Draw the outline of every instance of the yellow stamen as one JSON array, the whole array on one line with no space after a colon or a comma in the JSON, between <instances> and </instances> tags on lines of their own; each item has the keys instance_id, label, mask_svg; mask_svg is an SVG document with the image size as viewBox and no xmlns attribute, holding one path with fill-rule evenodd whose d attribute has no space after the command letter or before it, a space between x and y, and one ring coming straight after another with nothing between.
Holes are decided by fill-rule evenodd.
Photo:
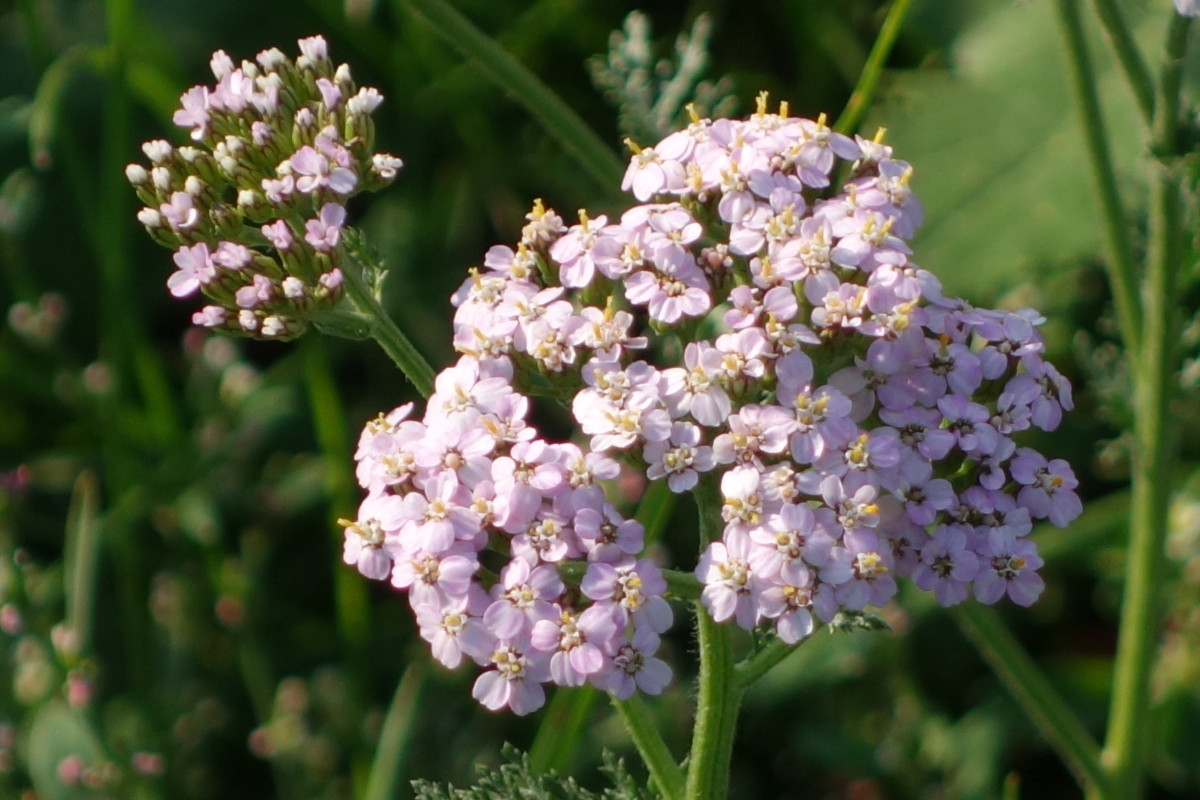
<instances>
[{"instance_id":1,"label":"yellow stamen","mask_svg":"<svg viewBox=\"0 0 1200 800\"><path fill-rule=\"evenodd\" d=\"M696 110L694 103L690 103L685 106L690 118L693 123L698 123L702 120Z\"/></svg>"},{"instance_id":2,"label":"yellow stamen","mask_svg":"<svg viewBox=\"0 0 1200 800\"><path fill-rule=\"evenodd\" d=\"M635 142L630 137L626 137L623 142L635 155L642 153L642 148Z\"/></svg>"},{"instance_id":3,"label":"yellow stamen","mask_svg":"<svg viewBox=\"0 0 1200 800\"><path fill-rule=\"evenodd\" d=\"M763 90L758 95L756 99L756 115L761 116L767 114L767 106L769 94L767 91Z\"/></svg>"},{"instance_id":4,"label":"yellow stamen","mask_svg":"<svg viewBox=\"0 0 1200 800\"><path fill-rule=\"evenodd\" d=\"M886 134L887 130L885 127L879 127L876 132L873 141L878 144L878 143L882 143Z\"/></svg>"},{"instance_id":5,"label":"yellow stamen","mask_svg":"<svg viewBox=\"0 0 1200 800\"><path fill-rule=\"evenodd\" d=\"M787 118L789 114L789 102L785 100L780 102L780 108L779 115L780 117Z\"/></svg>"}]
</instances>

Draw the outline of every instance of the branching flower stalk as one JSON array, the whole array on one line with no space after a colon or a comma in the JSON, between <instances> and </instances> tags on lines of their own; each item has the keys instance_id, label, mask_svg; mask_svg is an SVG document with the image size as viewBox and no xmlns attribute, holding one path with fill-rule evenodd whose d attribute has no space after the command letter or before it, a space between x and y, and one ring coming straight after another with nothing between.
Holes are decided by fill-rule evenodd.
<instances>
[{"instance_id":1,"label":"branching flower stalk","mask_svg":"<svg viewBox=\"0 0 1200 800\"><path fill-rule=\"evenodd\" d=\"M345 336L375 336L429 399L419 417L410 402L367 423L358 442L356 475L368 497L345 527L344 561L406 593L433 656L449 669L471 661L481 668L472 695L486 708L526 715L544 705L546 684L595 687L613 695L660 793L672 800L724 797L741 692L821 625L839 624L889 602L905 576L949 607L965 601L1033 603L1043 589L1037 545L1027 537L1036 519L1064 527L1081 512L1071 467L1016 442L1023 430L1054 430L1072 405L1070 385L1043 357L1040 314L982 309L944 295L937 278L914 263L908 241L923 218L910 167L881 138L850 137L760 100L746 120L700 118L648 148L636 145L621 186L638 201L614 220L580 210L574 226L537 200L515 247L495 245L453 296L456 363L432 377L378 306L379 271L359 235L345 228L345 196L392 180L399 159L372 154L369 115L381 98L329 63L323 40L308 39L295 64L272 49L237 69L222 52L213 57L218 88L190 90L177 119L205 149L150 143L151 170L130 166L129 176L147 206L140 216L154 238L177 250L168 288L179 297L202 292L212 300L195 322L230 333L286 340L310 324ZM674 616L669 597L692 599L701 659L696 724L686 773L676 765L638 696L660 694L672 680L672 668L656 654ZM698 502L700 559L688 577L648 557L643 526L625 515L611 489L624 470ZM548 442L529 420L532 393L567 404L579 428L572 441ZM753 632L757 645L736 665L731 625Z\"/></svg>"}]
</instances>

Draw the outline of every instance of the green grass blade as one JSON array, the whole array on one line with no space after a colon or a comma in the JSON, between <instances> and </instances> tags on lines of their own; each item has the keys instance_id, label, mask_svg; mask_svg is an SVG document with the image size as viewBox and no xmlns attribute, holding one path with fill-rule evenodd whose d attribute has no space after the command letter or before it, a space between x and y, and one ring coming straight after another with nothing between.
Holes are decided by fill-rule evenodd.
<instances>
[{"instance_id":1,"label":"green grass blade","mask_svg":"<svg viewBox=\"0 0 1200 800\"><path fill-rule=\"evenodd\" d=\"M552 770L560 774L568 774L580 738L589 719L599 693L591 684L576 688L560 688L556 689L529 751L530 767L534 773L543 773Z\"/></svg>"},{"instance_id":2,"label":"green grass blade","mask_svg":"<svg viewBox=\"0 0 1200 800\"><path fill-rule=\"evenodd\" d=\"M521 103L567 151L576 159L601 187L616 196L624 169L621 160L564 101L493 39L482 32L445 0L396 0L414 14L425 19L436 31L467 58L475 62L487 76Z\"/></svg>"},{"instance_id":3,"label":"green grass blade","mask_svg":"<svg viewBox=\"0 0 1200 800\"><path fill-rule=\"evenodd\" d=\"M66 624L73 634L75 652L82 654L89 649L92 623L97 567L100 548L99 491L97 478L91 470L83 470L75 481L67 520L64 565L67 578L65 588L67 611Z\"/></svg>"},{"instance_id":4,"label":"green grass blade","mask_svg":"<svg viewBox=\"0 0 1200 800\"><path fill-rule=\"evenodd\" d=\"M385 717L365 793L364 800L393 800L404 777L406 763L418 719L418 709L420 690L425 678L426 667L420 663L413 663L403 673Z\"/></svg>"},{"instance_id":5,"label":"green grass blade","mask_svg":"<svg viewBox=\"0 0 1200 800\"><path fill-rule=\"evenodd\" d=\"M1082 787L1102 790L1107 781L1099 759L1099 747L1042 671L1008 629L994 609L969 601L950 609L951 614L1028 716L1058 754Z\"/></svg>"}]
</instances>

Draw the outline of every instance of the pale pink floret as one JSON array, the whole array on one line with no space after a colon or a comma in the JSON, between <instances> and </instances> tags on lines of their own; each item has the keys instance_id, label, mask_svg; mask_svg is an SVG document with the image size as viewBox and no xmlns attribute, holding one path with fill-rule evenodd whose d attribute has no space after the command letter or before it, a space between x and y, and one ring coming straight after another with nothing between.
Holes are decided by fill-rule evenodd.
<instances>
[{"instance_id":1,"label":"pale pink floret","mask_svg":"<svg viewBox=\"0 0 1200 800\"><path fill-rule=\"evenodd\" d=\"M712 448L701 444L702 436L700 429L691 423L676 422L672 426L672 432L669 441L648 443L644 450L644 456L648 464L647 477L656 480L667 477L670 490L677 493L689 491L695 487L699 479L698 473L711 470L715 464Z\"/></svg>"},{"instance_id":2,"label":"pale pink floret","mask_svg":"<svg viewBox=\"0 0 1200 800\"><path fill-rule=\"evenodd\" d=\"M496 711L507 706L520 717L539 709L545 703L545 694L540 682L549 679L548 660L539 652L519 642L507 642L503 639L488 658L490 665L495 668L482 673L473 686L473 697L490 710Z\"/></svg>"},{"instance_id":3,"label":"pale pink floret","mask_svg":"<svg viewBox=\"0 0 1200 800\"><path fill-rule=\"evenodd\" d=\"M718 381L723 354L705 342L692 342L686 346L684 356L684 367L664 370L663 375L667 385L662 397L674 419L689 413L699 424L709 427L719 426L729 417L732 407L728 394Z\"/></svg>"},{"instance_id":4,"label":"pale pink floret","mask_svg":"<svg viewBox=\"0 0 1200 800\"><path fill-rule=\"evenodd\" d=\"M735 618L738 626L750 631L757 625L760 613L758 597L763 588L763 582L756 576L751 563L751 551L754 545L749 536L737 529L726 532L722 541L711 543L702 555L696 568L696 576L705 586L702 595L702 601L715 621L720 622Z\"/></svg>"},{"instance_id":5,"label":"pale pink floret","mask_svg":"<svg viewBox=\"0 0 1200 800\"><path fill-rule=\"evenodd\" d=\"M318 251L329 252L336 249L340 241L342 227L345 223L346 211L344 207L338 204L326 203L320 210L319 218L306 221L306 241Z\"/></svg>"},{"instance_id":6,"label":"pale pink floret","mask_svg":"<svg viewBox=\"0 0 1200 800\"><path fill-rule=\"evenodd\" d=\"M215 277L216 271L211 262L207 245L200 243L190 247L183 247L175 253L173 259L178 269L168 278L167 285L172 295L182 298L193 294Z\"/></svg>"},{"instance_id":7,"label":"pale pink floret","mask_svg":"<svg viewBox=\"0 0 1200 800\"><path fill-rule=\"evenodd\" d=\"M644 271L636 272L627 279L625 286L626 297L634 304L647 306L652 319L668 324L674 324L684 317L697 317L706 314L713 304L708 293L710 285L699 270L684 270L672 276Z\"/></svg>"},{"instance_id":8,"label":"pale pink floret","mask_svg":"<svg viewBox=\"0 0 1200 800\"><path fill-rule=\"evenodd\" d=\"M612 639L618 635L618 625L611 613L599 606L593 606L579 614L565 608L557 619L541 620L535 624L530 641L533 647L541 651L550 653L550 672L554 683L565 686L582 686L590 676L600 672L606 665L605 651Z\"/></svg>"},{"instance_id":9,"label":"pale pink floret","mask_svg":"<svg viewBox=\"0 0 1200 800\"><path fill-rule=\"evenodd\" d=\"M649 628L644 627L636 629L630 641L616 645L617 640L609 640L614 643L611 655L611 669L595 682L619 699L628 699L636 689L651 695L659 695L670 681L672 674L668 664L653 656L661 644L657 634Z\"/></svg>"},{"instance_id":10,"label":"pale pink floret","mask_svg":"<svg viewBox=\"0 0 1200 800\"><path fill-rule=\"evenodd\" d=\"M517 558L510 562L501 573L500 581L492 590L493 601L484 614L484 623L502 640L528 635L538 621L556 617L554 603L565 589L554 565L531 566L527 560Z\"/></svg>"},{"instance_id":11,"label":"pale pink floret","mask_svg":"<svg viewBox=\"0 0 1200 800\"><path fill-rule=\"evenodd\" d=\"M662 596L666 589L666 583L659 568L648 559L636 560L627 558L617 563L592 562L589 566L580 587L584 595L610 609L621 626L631 622L637 627L646 626L661 634L672 625L673 617L670 607Z\"/></svg>"},{"instance_id":12,"label":"pale pink floret","mask_svg":"<svg viewBox=\"0 0 1200 800\"><path fill-rule=\"evenodd\" d=\"M463 655L484 663L495 647L495 637L488 631L481 618L483 609L487 606L487 595L476 584L466 596L446 599L442 604L428 602L415 606L414 610L422 638L430 643L432 653L437 660L451 670L460 665Z\"/></svg>"},{"instance_id":13,"label":"pale pink floret","mask_svg":"<svg viewBox=\"0 0 1200 800\"><path fill-rule=\"evenodd\" d=\"M181 127L191 128L190 137L197 141L203 140L208 133L210 121L209 106L208 100L209 94L207 87L195 86L188 90L180 99L182 108L174 112L173 119L174 124Z\"/></svg>"}]
</instances>

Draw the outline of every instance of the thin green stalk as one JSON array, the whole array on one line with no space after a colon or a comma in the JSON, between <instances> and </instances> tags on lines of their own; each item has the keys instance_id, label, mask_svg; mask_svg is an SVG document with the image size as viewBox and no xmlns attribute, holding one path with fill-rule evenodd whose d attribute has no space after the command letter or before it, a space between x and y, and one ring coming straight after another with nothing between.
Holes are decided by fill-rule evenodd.
<instances>
[{"instance_id":1,"label":"thin green stalk","mask_svg":"<svg viewBox=\"0 0 1200 800\"><path fill-rule=\"evenodd\" d=\"M351 450L345 427L346 414L335 381L324 341L319 337L308 337L302 346L304 354L304 374L312 420L325 470L325 484L332 520L353 515L356 502L355 484L350 470ZM360 683L365 683L365 670L369 663L365 657L370 629L370 609L367 585L353 569L347 569L340 559L343 537L340 528L333 526L332 548L334 552L335 605L338 629L349 651Z\"/></svg>"},{"instance_id":2,"label":"thin green stalk","mask_svg":"<svg viewBox=\"0 0 1200 800\"><path fill-rule=\"evenodd\" d=\"M736 684L733 655L731 626L716 623L698 600L695 605L699 654L700 658L696 714L687 775L687 800L720 800L726 797L737 716L742 693ZM709 475L694 490L700 521L700 543L702 548L721 537L723 525L721 517L722 499L715 476Z\"/></svg>"},{"instance_id":3,"label":"thin green stalk","mask_svg":"<svg viewBox=\"0 0 1200 800\"><path fill-rule=\"evenodd\" d=\"M649 710L646 706L640 694L636 693L626 700L613 699L613 703L624 723L650 774L650 778L661 800L685 800L685 779L682 771L668 749Z\"/></svg>"},{"instance_id":4,"label":"thin green stalk","mask_svg":"<svg viewBox=\"0 0 1200 800\"><path fill-rule=\"evenodd\" d=\"M1148 127L1153 125L1155 101L1155 87L1153 77L1131 32L1114 0L1092 0L1097 15L1105 32L1106 37L1129 84L1143 121Z\"/></svg>"},{"instance_id":5,"label":"thin green stalk","mask_svg":"<svg viewBox=\"0 0 1200 800\"><path fill-rule=\"evenodd\" d=\"M398 796L414 734L417 727L420 690L425 678L425 667L419 663L412 663L404 672L398 684L384 720L367 784L364 800L389 800Z\"/></svg>"},{"instance_id":6,"label":"thin green stalk","mask_svg":"<svg viewBox=\"0 0 1200 800\"><path fill-rule=\"evenodd\" d=\"M81 654L89 652L92 624L97 568L101 539L99 513L99 488L96 476L91 470L83 470L75 481L67 521L64 565L67 579L65 587L67 609L66 624L73 634L75 651Z\"/></svg>"},{"instance_id":7,"label":"thin green stalk","mask_svg":"<svg viewBox=\"0 0 1200 800\"><path fill-rule=\"evenodd\" d=\"M490 79L520 102L605 190L617 196L624 165L618 157L564 101L493 39L482 32L445 0L400 0L412 13L425 19L435 30L464 56L475 62Z\"/></svg>"},{"instance_id":8,"label":"thin green stalk","mask_svg":"<svg viewBox=\"0 0 1200 800\"><path fill-rule=\"evenodd\" d=\"M743 691L749 687L794 652L801 643L789 644L776 637L771 639L763 648L736 665L735 670L735 683L739 690Z\"/></svg>"},{"instance_id":9,"label":"thin green stalk","mask_svg":"<svg viewBox=\"0 0 1200 800\"><path fill-rule=\"evenodd\" d=\"M1129 237L1128 219L1124 212L1119 194L1106 131L1077 0L1056 0L1071 88L1085 141L1093 180L1100 205L1107 270L1116 308L1119 327L1128 353L1139 353L1142 322L1134 257Z\"/></svg>"},{"instance_id":10,"label":"thin green stalk","mask_svg":"<svg viewBox=\"0 0 1200 800\"><path fill-rule=\"evenodd\" d=\"M406 377L410 380L423 397L427 398L433 393L436 374L434 370L390 317L375 294L353 270L347 270L345 284L349 295L368 318L369 333L389 356Z\"/></svg>"},{"instance_id":11,"label":"thin green stalk","mask_svg":"<svg viewBox=\"0 0 1200 800\"><path fill-rule=\"evenodd\" d=\"M552 769L561 772L566 772L592 710L601 694L589 685L576 690L556 690L529 751L530 762L534 772L544 772ZM670 491L666 481L660 480L650 484L639 502L634 518L644 526L646 546L658 541L671 515L677 495ZM699 597L700 586L694 575L673 570L662 570L670 593L685 600ZM582 578L584 571L570 569L570 565L565 565L560 570L564 578L576 585Z\"/></svg>"},{"instance_id":12,"label":"thin green stalk","mask_svg":"<svg viewBox=\"0 0 1200 800\"><path fill-rule=\"evenodd\" d=\"M853 134L857 129L868 109L873 98L880 78L899 32L914 0L895 0L889 10L852 94L834 126L835 131L845 134Z\"/></svg>"},{"instance_id":13,"label":"thin green stalk","mask_svg":"<svg viewBox=\"0 0 1200 800\"><path fill-rule=\"evenodd\" d=\"M972 641L1039 730L1063 760L1082 787L1102 791L1094 796L1102 797L1107 778L1099 760L1099 747L1042 672L1008 630L993 609L973 602L968 602L952 608L951 613L964 632Z\"/></svg>"},{"instance_id":14,"label":"thin green stalk","mask_svg":"<svg viewBox=\"0 0 1200 800\"><path fill-rule=\"evenodd\" d=\"M1150 737L1146 734L1150 708L1150 675L1160 631L1159 610L1161 573L1171 485L1175 425L1167 410L1176 384L1178 319L1177 292L1183 234L1179 168L1170 160L1177 152L1176 128L1179 118L1182 58L1186 49L1190 19L1176 15L1171 23L1160 81L1152 149L1161 161L1152 163L1149 245L1145 292L1146 312L1141 356L1134 372L1137 415L1133 429L1136 443L1131 510L1131 528L1104 762L1110 776L1114 800L1132 800L1138 796Z\"/></svg>"}]
</instances>

